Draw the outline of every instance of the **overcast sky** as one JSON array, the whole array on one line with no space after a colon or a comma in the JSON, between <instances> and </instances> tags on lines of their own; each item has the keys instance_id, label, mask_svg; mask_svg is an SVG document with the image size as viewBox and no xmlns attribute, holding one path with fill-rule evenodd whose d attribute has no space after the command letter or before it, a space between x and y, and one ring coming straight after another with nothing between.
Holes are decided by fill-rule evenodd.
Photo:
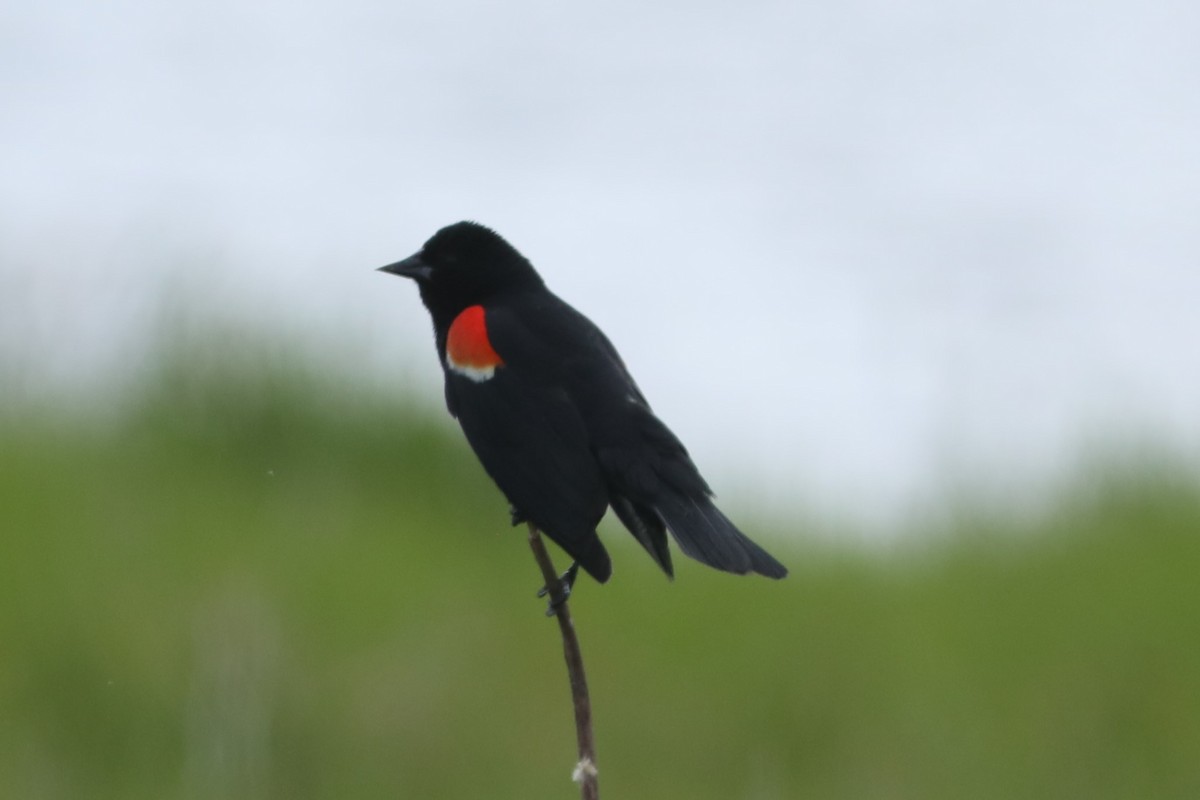
<instances>
[{"instance_id":1,"label":"overcast sky","mask_svg":"<svg viewBox=\"0 0 1200 800\"><path fill-rule=\"evenodd\" d=\"M164 290L218 313L296 333L298 347L336 343L349 369L409 376L414 390L440 403L439 376L425 314L412 287L371 269L413 252L439 226L467 217L493 226L534 261L552 288L609 331L653 405L688 444L722 495L886 524L953 486L1012 486L1054 476L1085 459L1097 442L1156 443L1188 457L1200 449L1200 5L1184 0L909 2L524 3L284 2L47 2L0 6L0 330L5 360L56 391L82 388L144 354Z\"/></svg>"}]
</instances>

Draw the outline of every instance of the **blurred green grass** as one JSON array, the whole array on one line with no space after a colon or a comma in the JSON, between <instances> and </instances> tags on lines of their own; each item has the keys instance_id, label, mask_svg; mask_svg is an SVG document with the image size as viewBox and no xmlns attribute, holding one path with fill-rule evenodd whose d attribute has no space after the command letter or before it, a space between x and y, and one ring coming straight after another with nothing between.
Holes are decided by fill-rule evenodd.
<instances>
[{"instance_id":1,"label":"blurred green grass","mask_svg":"<svg viewBox=\"0 0 1200 800\"><path fill-rule=\"evenodd\" d=\"M0 420L0 798L178 798L573 797L574 739L558 634L533 595L538 576L520 532L507 528L505 505L446 418L399 398L333 383L294 367L186 353L166 357L116 414L94 419L67 410L10 409ZM963 514L946 531L875 548L790 535L766 539L794 572L782 583L731 577L680 560L678 579L668 583L624 533L607 529L618 571L608 587L582 581L573 604L592 686L604 796L627 798L1200 798L1200 493L1191 475L1169 469L1080 480L1039 515Z\"/></svg>"}]
</instances>

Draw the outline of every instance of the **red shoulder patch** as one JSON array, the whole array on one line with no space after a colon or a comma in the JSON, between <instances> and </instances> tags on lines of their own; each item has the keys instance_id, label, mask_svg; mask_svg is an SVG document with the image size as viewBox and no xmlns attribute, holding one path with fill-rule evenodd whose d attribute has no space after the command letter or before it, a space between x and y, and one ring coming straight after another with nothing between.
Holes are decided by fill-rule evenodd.
<instances>
[{"instance_id":1,"label":"red shoulder patch","mask_svg":"<svg viewBox=\"0 0 1200 800\"><path fill-rule=\"evenodd\" d=\"M503 365L504 362L492 346L487 332L484 307L476 305L467 308L456 317L450 326L447 337L446 354L449 364L461 370L467 370L490 373L497 366Z\"/></svg>"}]
</instances>

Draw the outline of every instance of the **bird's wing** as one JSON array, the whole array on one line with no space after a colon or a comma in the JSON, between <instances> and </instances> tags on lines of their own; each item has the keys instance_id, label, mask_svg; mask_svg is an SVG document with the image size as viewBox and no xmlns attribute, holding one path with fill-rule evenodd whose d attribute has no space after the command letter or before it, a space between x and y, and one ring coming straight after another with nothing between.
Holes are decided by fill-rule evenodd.
<instances>
[{"instance_id":1,"label":"bird's wing","mask_svg":"<svg viewBox=\"0 0 1200 800\"><path fill-rule=\"evenodd\" d=\"M491 477L520 514L540 528L598 580L605 581L611 572L611 563L594 530L609 503L604 479L591 449L587 428L567 389L555 380L552 371L541 368L545 354L517 318L503 310L487 310L487 334L503 362L487 380L475 380L447 369L446 393L470 444Z\"/></svg>"},{"instance_id":2,"label":"bird's wing","mask_svg":"<svg viewBox=\"0 0 1200 800\"><path fill-rule=\"evenodd\" d=\"M649 410L649 405L614 346L599 328L581 313L547 290L533 295L526 295L487 309L488 327L495 345L512 368L525 374L529 380L548 380L565 390L592 428L600 421L622 417L619 406L631 406Z\"/></svg>"},{"instance_id":3,"label":"bird's wing","mask_svg":"<svg viewBox=\"0 0 1200 800\"><path fill-rule=\"evenodd\" d=\"M488 326L494 345L506 362L506 369L529 384L542 382L562 393L581 419L588 445L611 487L618 489L645 489L634 495L653 494L664 481L677 491L708 496L710 491L679 439L656 417L610 340L591 321L549 292L533 298L488 309Z\"/></svg>"},{"instance_id":4,"label":"bird's wing","mask_svg":"<svg viewBox=\"0 0 1200 800\"><path fill-rule=\"evenodd\" d=\"M530 309L511 305L489 312L489 325L497 351L504 357L514 375L520 374L529 382L548 380L576 412L588 447L606 486L609 499L622 521L668 574L672 573L665 533L669 529L686 554L716 568L739 573L752 571L777 578L787 573L781 565L737 529L711 502L712 492L679 439L652 411L611 343L592 322L553 296L536 299L541 306Z\"/></svg>"}]
</instances>

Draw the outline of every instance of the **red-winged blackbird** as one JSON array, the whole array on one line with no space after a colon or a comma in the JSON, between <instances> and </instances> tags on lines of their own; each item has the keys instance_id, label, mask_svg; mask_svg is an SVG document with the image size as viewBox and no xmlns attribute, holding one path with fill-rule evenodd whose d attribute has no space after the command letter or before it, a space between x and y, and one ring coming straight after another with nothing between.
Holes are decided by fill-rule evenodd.
<instances>
[{"instance_id":1,"label":"red-winged blackbird","mask_svg":"<svg viewBox=\"0 0 1200 800\"><path fill-rule=\"evenodd\" d=\"M668 575L674 575L665 531L670 531L684 553L719 570L783 578L788 570L741 532L712 502L712 493L678 438L655 416L612 344L592 322L548 290L530 262L495 232L471 221L443 227L414 255L381 270L416 280L423 302L432 316L438 354L445 374L445 400L486 470L511 503L514 521L527 520L543 531L599 582L606 582L613 569L595 529L610 504L617 516Z\"/></svg>"}]
</instances>

